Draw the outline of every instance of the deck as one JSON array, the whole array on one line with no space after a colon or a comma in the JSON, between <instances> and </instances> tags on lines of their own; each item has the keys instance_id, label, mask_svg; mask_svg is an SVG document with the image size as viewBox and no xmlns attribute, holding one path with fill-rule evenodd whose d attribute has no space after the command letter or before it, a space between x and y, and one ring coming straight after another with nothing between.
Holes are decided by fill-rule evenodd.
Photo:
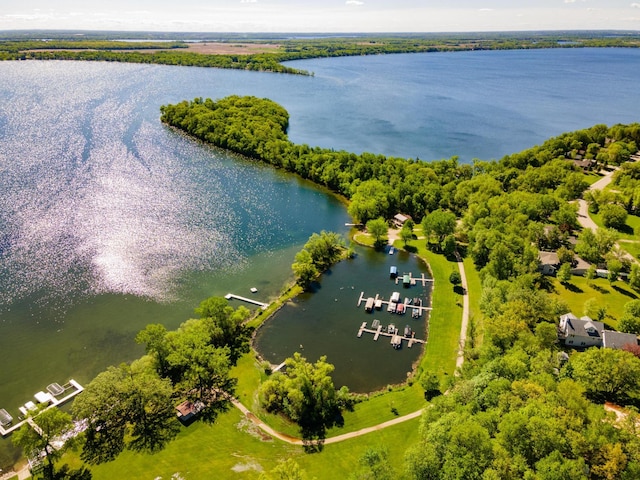
<instances>
[{"instance_id":1,"label":"deck","mask_svg":"<svg viewBox=\"0 0 640 480\"><path fill-rule=\"evenodd\" d=\"M52 395L49 400L50 404L47 409L60 406L67 402L84 390L84 387L71 378L68 383L64 385L64 391L73 390L60 399ZM4 437L17 430L26 423L33 425L35 425L30 417L26 417L17 423L8 427L4 427L0 426L0 435Z\"/></svg>"}]
</instances>

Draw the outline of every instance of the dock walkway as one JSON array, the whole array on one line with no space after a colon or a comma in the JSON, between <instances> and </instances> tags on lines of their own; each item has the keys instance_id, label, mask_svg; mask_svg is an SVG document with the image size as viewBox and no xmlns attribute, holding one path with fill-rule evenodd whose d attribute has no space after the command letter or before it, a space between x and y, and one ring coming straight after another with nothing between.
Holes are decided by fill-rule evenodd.
<instances>
[{"instance_id":1,"label":"dock walkway","mask_svg":"<svg viewBox=\"0 0 640 480\"><path fill-rule=\"evenodd\" d=\"M51 395L50 404L46 409L57 407L64 404L84 390L84 387L71 378L68 383L64 385L65 393L67 390L74 389L70 393L59 399ZM26 423L29 423L33 425L31 417L27 417L19 422L7 428L0 426L0 435L4 437L17 430Z\"/></svg>"},{"instance_id":2,"label":"dock walkway","mask_svg":"<svg viewBox=\"0 0 640 480\"><path fill-rule=\"evenodd\" d=\"M260 306L263 310L267 308L269 304L252 299L244 297L230 293L224 296L226 300L234 299L248 303Z\"/></svg>"},{"instance_id":3,"label":"dock walkway","mask_svg":"<svg viewBox=\"0 0 640 480\"><path fill-rule=\"evenodd\" d=\"M419 308L421 313L425 311L431 311L433 307L419 306L411 304L403 304L408 308L414 309ZM378 293L374 299L382 304L387 306L390 302L387 300L381 300ZM359 308L365 299L364 292L361 292L357 304ZM426 280L429 281L429 279Z\"/></svg>"},{"instance_id":4,"label":"dock walkway","mask_svg":"<svg viewBox=\"0 0 640 480\"><path fill-rule=\"evenodd\" d=\"M428 283L434 282L434 279L430 278L426 278L424 273L421 273L421 277L413 277L411 272L409 275L410 285L414 285L417 283L422 283L423 288ZM397 285L403 279L399 276L395 278L395 284Z\"/></svg>"},{"instance_id":5,"label":"dock walkway","mask_svg":"<svg viewBox=\"0 0 640 480\"><path fill-rule=\"evenodd\" d=\"M375 329L366 328L367 323L363 322L358 331L357 336L358 338L362 337L363 333L370 333L374 335L374 341L377 341L381 335L387 337L391 338L392 340L396 337L400 337L401 340L407 341L408 348L410 348L416 343L424 344L427 342L421 339L415 338L415 333L410 337L400 336L400 335L382 331L382 325Z\"/></svg>"}]
</instances>

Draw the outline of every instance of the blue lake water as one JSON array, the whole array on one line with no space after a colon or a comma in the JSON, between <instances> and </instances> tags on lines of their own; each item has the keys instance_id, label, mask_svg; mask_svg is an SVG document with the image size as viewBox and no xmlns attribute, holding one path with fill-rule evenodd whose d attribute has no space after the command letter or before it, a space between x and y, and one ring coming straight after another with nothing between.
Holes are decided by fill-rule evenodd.
<instances>
[{"instance_id":1,"label":"blue lake water","mask_svg":"<svg viewBox=\"0 0 640 480\"><path fill-rule=\"evenodd\" d=\"M312 233L324 229L346 233L344 223L350 221L343 205L328 194L296 178L200 145L160 125L159 105L200 96L218 98L231 94L266 96L282 104L291 113L290 137L295 142L360 152L364 151L429 160L459 155L462 161L496 158L541 142L549 136L594 124L639 121L640 99L637 90L640 49L570 49L560 50L419 54L311 60L290 63L315 73L313 77L183 67L65 62L0 62L0 355L0 408L14 409L49 383L73 377L84 383L108 365L135 358L142 350L132 342L136 332L152 321L174 327L190 316L195 303L209 295L244 294L255 285L260 299L275 297L290 278L293 255Z\"/></svg>"}]
</instances>

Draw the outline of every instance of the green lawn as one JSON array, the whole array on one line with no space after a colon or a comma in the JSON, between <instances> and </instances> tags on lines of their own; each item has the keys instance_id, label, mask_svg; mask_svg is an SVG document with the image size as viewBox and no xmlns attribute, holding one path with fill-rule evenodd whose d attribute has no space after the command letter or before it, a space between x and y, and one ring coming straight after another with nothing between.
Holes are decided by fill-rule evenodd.
<instances>
[{"instance_id":1,"label":"green lawn","mask_svg":"<svg viewBox=\"0 0 640 480\"><path fill-rule=\"evenodd\" d=\"M626 222L626 227L625 231L618 231L619 237L621 239L636 241L638 241L638 236L634 233L636 229L640 227L640 217L633 215L628 215ZM600 228L605 228L600 214L589 213L589 215L593 220Z\"/></svg>"},{"instance_id":2,"label":"green lawn","mask_svg":"<svg viewBox=\"0 0 640 480\"><path fill-rule=\"evenodd\" d=\"M617 281L610 285L608 280L600 278L589 281L585 277L573 276L571 282L567 287L560 284L556 278L552 279L554 290L553 295L563 300L574 314L580 317L584 315L584 305L587 300L591 298L596 298L598 305L606 307L607 311L607 316L604 322L612 328L616 328L618 320L623 312L624 304L639 297L639 295L625 283L621 281Z\"/></svg>"}]
</instances>

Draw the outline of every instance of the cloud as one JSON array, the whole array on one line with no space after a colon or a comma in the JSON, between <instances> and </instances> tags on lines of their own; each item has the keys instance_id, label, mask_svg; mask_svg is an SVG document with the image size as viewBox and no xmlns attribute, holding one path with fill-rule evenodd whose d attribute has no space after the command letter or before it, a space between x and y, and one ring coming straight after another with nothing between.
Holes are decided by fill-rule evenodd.
<instances>
[{"instance_id":1,"label":"cloud","mask_svg":"<svg viewBox=\"0 0 640 480\"><path fill-rule=\"evenodd\" d=\"M490 8L481 8L477 11L482 12L489 12L494 11L494 9Z\"/></svg>"},{"instance_id":2,"label":"cloud","mask_svg":"<svg viewBox=\"0 0 640 480\"><path fill-rule=\"evenodd\" d=\"M640 3L632 3L630 6L633 8L640 8Z\"/></svg>"},{"instance_id":3,"label":"cloud","mask_svg":"<svg viewBox=\"0 0 640 480\"><path fill-rule=\"evenodd\" d=\"M258 0L240 0L240 3L258 3Z\"/></svg>"},{"instance_id":4,"label":"cloud","mask_svg":"<svg viewBox=\"0 0 640 480\"><path fill-rule=\"evenodd\" d=\"M364 5L364 2L359 0L346 0L345 4L348 5L352 5L357 6Z\"/></svg>"}]
</instances>

